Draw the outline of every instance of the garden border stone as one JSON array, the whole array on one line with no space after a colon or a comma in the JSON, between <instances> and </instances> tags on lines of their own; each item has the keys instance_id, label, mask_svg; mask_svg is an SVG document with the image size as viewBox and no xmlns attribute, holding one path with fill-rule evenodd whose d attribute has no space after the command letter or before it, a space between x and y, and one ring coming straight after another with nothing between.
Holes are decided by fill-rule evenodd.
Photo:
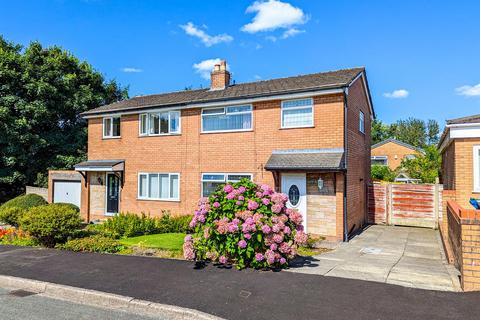
<instances>
[{"instance_id":1,"label":"garden border stone","mask_svg":"<svg viewBox=\"0 0 480 320\"><path fill-rule=\"evenodd\" d=\"M200 311L192 309L170 305L157 303L125 296L69 286L35 280L9 276L0 275L0 287L11 289L19 289L32 292L47 297L95 307L113 309L145 315L164 315L173 320L188 320L192 319L209 320L221 320L223 319Z\"/></svg>"}]
</instances>

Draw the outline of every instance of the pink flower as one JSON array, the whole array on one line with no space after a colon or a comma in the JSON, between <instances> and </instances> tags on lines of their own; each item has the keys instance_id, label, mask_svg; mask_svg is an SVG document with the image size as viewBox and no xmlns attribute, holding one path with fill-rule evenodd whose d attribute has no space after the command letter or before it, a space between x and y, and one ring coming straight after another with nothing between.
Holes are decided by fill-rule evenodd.
<instances>
[{"instance_id":1,"label":"pink flower","mask_svg":"<svg viewBox=\"0 0 480 320\"><path fill-rule=\"evenodd\" d=\"M274 224L272 227L272 230L274 233L278 233L280 230L280 226L278 224Z\"/></svg>"},{"instance_id":2,"label":"pink flower","mask_svg":"<svg viewBox=\"0 0 480 320\"><path fill-rule=\"evenodd\" d=\"M243 201L244 200L244 196L241 196L241 194L238 198L238 200Z\"/></svg>"},{"instance_id":3,"label":"pink flower","mask_svg":"<svg viewBox=\"0 0 480 320\"><path fill-rule=\"evenodd\" d=\"M305 232L301 231L297 231L294 237L294 241L298 244L305 244L307 242L308 238L307 234Z\"/></svg>"},{"instance_id":4,"label":"pink flower","mask_svg":"<svg viewBox=\"0 0 480 320\"><path fill-rule=\"evenodd\" d=\"M256 197L261 198L263 195L263 193L258 191L256 193Z\"/></svg>"},{"instance_id":5,"label":"pink flower","mask_svg":"<svg viewBox=\"0 0 480 320\"><path fill-rule=\"evenodd\" d=\"M207 226L204 230L204 238L207 239L210 237L210 228L208 227Z\"/></svg>"},{"instance_id":6,"label":"pink flower","mask_svg":"<svg viewBox=\"0 0 480 320\"><path fill-rule=\"evenodd\" d=\"M222 256L219 257L219 261L221 264L225 264L227 263L227 259L226 257L222 255Z\"/></svg>"},{"instance_id":7,"label":"pink flower","mask_svg":"<svg viewBox=\"0 0 480 320\"><path fill-rule=\"evenodd\" d=\"M284 203L288 200L288 196L286 194L280 193L275 193L271 195L271 200L275 203L277 204Z\"/></svg>"},{"instance_id":8,"label":"pink flower","mask_svg":"<svg viewBox=\"0 0 480 320\"><path fill-rule=\"evenodd\" d=\"M220 203L218 202L214 202L213 204L214 208L219 208L220 207Z\"/></svg>"},{"instance_id":9,"label":"pink flower","mask_svg":"<svg viewBox=\"0 0 480 320\"><path fill-rule=\"evenodd\" d=\"M296 210L290 211L289 218L294 224L299 225L301 224L303 220L302 215Z\"/></svg>"},{"instance_id":10,"label":"pink flower","mask_svg":"<svg viewBox=\"0 0 480 320\"><path fill-rule=\"evenodd\" d=\"M256 210L259 206L257 202L252 200L248 200L248 203L247 208L250 210Z\"/></svg>"},{"instance_id":11,"label":"pink flower","mask_svg":"<svg viewBox=\"0 0 480 320\"><path fill-rule=\"evenodd\" d=\"M245 221L249 218L253 217L252 216L252 212L247 210L245 211L241 211L236 213L235 216Z\"/></svg>"},{"instance_id":12,"label":"pink flower","mask_svg":"<svg viewBox=\"0 0 480 320\"><path fill-rule=\"evenodd\" d=\"M185 238L185 241L183 245L184 258L187 260L194 260L195 258L195 253L194 249L193 242L191 235L187 235Z\"/></svg>"},{"instance_id":13,"label":"pink flower","mask_svg":"<svg viewBox=\"0 0 480 320\"><path fill-rule=\"evenodd\" d=\"M287 226L285 226L283 230L284 233L288 235L291 233L291 229Z\"/></svg>"},{"instance_id":14,"label":"pink flower","mask_svg":"<svg viewBox=\"0 0 480 320\"><path fill-rule=\"evenodd\" d=\"M285 264L287 262L285 258L283 257L279 259L281 260L279 261L281 265L282 263L282 265Z\"/></svg>"},{"instance_id":15,"label":"pink flower","mask_svg":"<svg viewBox=\"0 0 480 320\"><path fill-rule=\"evenodd\" d=\"M188 242L193 240L193 239L192 235L188 234L187 234L184 239L184 242Z\"/></svg>"},{"instance_id":16,"label":"pink flower","mask_svg":"<svg viewBox=\"0 0 480 320\"><path fill-rule=\"evenodd\" d=\"M264 198L263 197L262 202L264 205L268 205L270 202L271 201L267 198Z\"/></svg>"},{"instance_id":17,"label":"pink flower","mask_svg":"<svg viewBox=\"0 0 480 320\"><path fill-rule=\"evenodd\" d=\"M274 251L277 250L278 247L277 244L274 243L270 245L270 250Z\"/></svg>"},{"instance_id":18,"label":"pink flower","mask_svg":"<svg viewBox=\"0 0 480 320\"><path fill-rule=\"evenodd\" d=\"M237 195L233 192L231 192L227 194L226 198L230 200L234 199L236 196Z\"/></svg>"},{"instance_id":19,"label":"pink flower","mask_svg":"<svg viewBox=\"0 0 480 320\"><path fill-rule=\"evenodd\" d=\"M275 263L275 253L271 250L267 250L265 254L266 260L267 258L267 263L270 264L270 265Z\"/></svg>"},{"instance_id":20,"label":"pink flower","mask_svg":"<svg viewBox=\"0 0 480 320\"><path fill-rule=\"evenodd\" d=\"M263 215L259 213L255 213L253 216L253 219L255 223L259 223L260 221L263 217Z\"/></svg>"},{"instance_id":21,"label":"pink flower","mask_svg":"<svg viewBox=\"0 0 480 320\"><path fill-rule=\"evenodd\" d=\"M290 247L286 242L282 242L279 247L279 251L282 253L287 254L290 252Z\"/></svg>"},{"instance_id":22,"label":"pink flower","mask_svg":"<svg viewBox=\"0 0 480 320\"><path fill-rule=\"evenodd\" d=\"M191 229L195 228L196 224L197 224L197 220L196 217L193 217L192 220L189 225L189 229L190 227Z\"/></svg>"},{"instance_id":23,"label":"pink flower","mask_svg":"<svg viewBox=\"0 0 480 320\"><path fill-rule=\"evenodd\" d=\"M238 246L243 249L244 248L247 246L247 242L245 240L241 240L238 242Z\"/></svg>"},{"instance_id":24,"label":"pink flower","mask_svg":"<svg viewBox=\"0 0 480 320\"><path fill-rule=\"evenodd\" d=\"M251 238L251 234L249 233L245 233L244 236L245 239L250 240Z\"/></svg>"},{"instance_id":25,"label":"pink flower","mask_svg":"<svg viewBox=\"0 0 480 320\"><path fill-rule=\"evenodd\" d=\"M261 190L263 191L263 195L271 195L273 192L274 191L270 188L271 187L265 184L264 184L262 185L261 186Z\"/></svg>"},{"instance_id":26,"label":"pink flower","mask_svg":"<svg viewBox=\"0 0 480 320\"><path fill-rule=\"evenodd\" d=\"M259 262L264 260L264 258L263 254L259 253L256 253L255 256L256 261L257 261Z\"/></svg>"},{"instance_id":27,"label":"pink flower","mask_svg":"<svg viewBox=\"0 0 480 320\"><path fill-rule=\"evenodd\" d=\"M273 210L271 211L277 214L281 212L282 211L283 205L279 203L275 203L272 207L271 209Z\"/></svg>"},{"instance_id":28,"label":"pink flower","mask_svg":"<svg viewBox=\"0 0 480 320\"><path fill-rule=\"evenodd\" d=\"M240 201L236 201L236 205L238 206L242 205L242 202Z\"/></svg>"},{"instance_id":29,"label":"pink flower","mask_svg":"<svg viewBox=\"0 0 480 320\"><path fill-rule=\"evenodd\" d=\"M275 234L273 237L273 241L276 243L280 243L283 242L284 238L282 234L280 232L279 234Z\"/></svg>"},{"instance_id":30,"label":"pink flower","mask_svg":"<svg viewBox=\"0 0 480 320\"><path fill-rule=\"evenodd\" d=\"M243 186L240 186L238 189L238 190L240 193L244 193L246 190L247 189Z\"/></svg>"},{"instance_id":31,"label":"pink flower","mask_svg":"<svg viewBox=\"0 0 480 320\"><path fill-rule=\"evenodd\" d=\"M261 228L262 232L265 234L269 234L271 232L271 228L267 225L263 225Z\"/></svg>"},{"instance_id":32,"label":"pink flower","mask_svg":"<svg viewBox=\"0 0 480 320\"><path fill-rule=\"evenodd\" d=\"M229 184L226 184L228 185L225 185L223 190L225 191L223 192L230 193L235 189Z\"/></svg>"}]
</instances>

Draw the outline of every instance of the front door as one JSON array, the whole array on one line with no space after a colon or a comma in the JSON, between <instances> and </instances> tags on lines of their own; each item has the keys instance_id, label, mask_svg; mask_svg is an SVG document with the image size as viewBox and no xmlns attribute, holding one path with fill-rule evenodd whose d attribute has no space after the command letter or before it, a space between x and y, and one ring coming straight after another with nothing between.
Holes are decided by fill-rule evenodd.
<instances>
[{"instance_id":1,"label":"front door","mask_svg":"<svg viewBox=\"0 0 480 320\"><path fill-rule=\"evenodd\" d=\"M119 191L120 183L119 179L115 174L111 173L107 173L106 180L107 180L106 187L106 215L113 215L118 213L119 207Z\"/></svg>"},{"instance_id":2,"label":"front door","mask_svg":"<svg viewBox=\"0 0 480 320\"><path fill-rule=\"evenodd\" d=\"M305 232L307 231L307 210L306 187L306 174L282 174L282 189L281 187L283 193L287 194L288 198L287 207L290 208L296 209L302 214L303 220L303 224Z\"/></svg>"}]
</instances>

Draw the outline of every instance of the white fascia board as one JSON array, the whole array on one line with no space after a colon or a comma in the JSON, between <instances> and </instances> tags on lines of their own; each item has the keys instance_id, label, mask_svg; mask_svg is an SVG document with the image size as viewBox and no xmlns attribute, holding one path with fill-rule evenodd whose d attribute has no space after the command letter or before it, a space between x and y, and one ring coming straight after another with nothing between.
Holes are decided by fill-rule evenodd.
<instances>
[{"instance_id":1,"label":"white fascia board","mask_svg":"<svg viewBox=\"0 0 480 320\"><path fill-rule=\"evenodd\" d=\"M146 109L153 106L144 106L140 109L121 111L120 109L118 112L114 111L107 113L95 115L89 115L82 117L86 119L101 118L116 115L125 115L147 113L151 113L155 112L177 110L197 108L215 107L236 105L249 104L265 101L275 100L292 99L312 97L320 95L343 93L343 88L338 88L336 89L329 89L310 91L298 93L284 94L260 97L255 98L235 99L223 101L187 104L182 106L176 106Z\"/></svg>"},{"instance_id":2,"label":"white fascia board","mask_svg":"<svg viewBox=\"0 0 480 320\"><path fill-rule=\"evenodd\" d=\"M467 126L462 126L450 127L450 137L451 139L460 138L480 138L480 124L475 124L477 125Z\"/></svg>"},{"instance_id":3,"label":"white fascia board","mask_svg":"<svg viewBox=\"0 0 480 320\"><path fill-rule=\"evenodd\" d=\"M75 167L75 171L87 171L104 172L113 172L114 170L110 167L111 168L101 167Z\"/></svg>"}]
</instances>

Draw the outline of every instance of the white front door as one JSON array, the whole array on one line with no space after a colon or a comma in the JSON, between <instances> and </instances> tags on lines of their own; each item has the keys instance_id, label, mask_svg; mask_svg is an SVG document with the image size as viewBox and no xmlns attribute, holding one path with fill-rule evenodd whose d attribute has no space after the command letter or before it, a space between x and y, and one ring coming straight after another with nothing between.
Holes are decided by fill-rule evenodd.
<instances>
[{"instance_id":1,"label":"white front door","mask_svg":"<svg viewBox=\"0 0 480 320\"><path fill-rule=\"evenodd\" d=\"M296 209L302 214L303 220L303 224L305 232L307 232L307 209L306 186L306 174L296 174L282 174L281 177L282 177L281 182L282 180L281 188L283 193L287 194L288 198L287 207L290 208Z\"/></svg>"}]
</instances>

